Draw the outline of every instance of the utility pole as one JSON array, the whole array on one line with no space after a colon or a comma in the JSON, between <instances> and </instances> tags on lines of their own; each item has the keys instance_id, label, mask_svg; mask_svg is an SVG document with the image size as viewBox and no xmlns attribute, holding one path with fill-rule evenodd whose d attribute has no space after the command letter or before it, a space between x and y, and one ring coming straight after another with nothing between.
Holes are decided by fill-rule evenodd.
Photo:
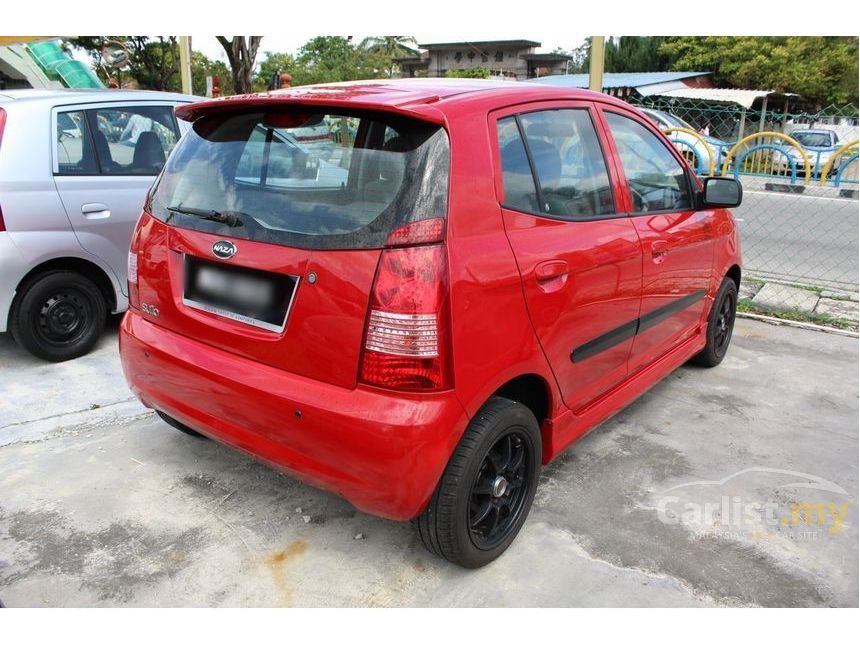
<instances>
[{"instance_id":1,"label":"utility pole","mask_svg":"<svg viewBox=\"0 0 860 645\"><path fill-rule=\"evenodd\" d=\"M188 36L179 36L179 48L180 68L181 88L183 93L188 94L192 94L191 50L191 38Z\"/></svg>"},{"instance_id":2,"label":"utility pole","mask_svg":"<svg viewBox=\"0 0 860 645\"><path fill-rule=\"evenodd\" d=\"M604 36L591 36L589 76L589 89L598 92L602 92L603 88L604 52Z\"/></svg>"}]
</instances>

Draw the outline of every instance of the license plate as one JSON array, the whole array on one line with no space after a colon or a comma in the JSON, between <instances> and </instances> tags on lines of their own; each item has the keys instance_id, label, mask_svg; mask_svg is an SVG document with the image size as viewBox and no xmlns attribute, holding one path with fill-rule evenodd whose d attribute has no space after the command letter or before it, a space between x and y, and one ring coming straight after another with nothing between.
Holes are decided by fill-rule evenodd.
<instances>
[{"instance_id":1,"label":"license plate","mask_svg":"<svg viewBox=\"0 0 860 645\"><path fill-rule=\"evenodd\" d=\"M298 278L290 275L278 274L242 267L222 265L186 255L185 262L185 291L183 301L186 305L248 324L273 331L283 331Z\"/></svg>"}]
</instances>

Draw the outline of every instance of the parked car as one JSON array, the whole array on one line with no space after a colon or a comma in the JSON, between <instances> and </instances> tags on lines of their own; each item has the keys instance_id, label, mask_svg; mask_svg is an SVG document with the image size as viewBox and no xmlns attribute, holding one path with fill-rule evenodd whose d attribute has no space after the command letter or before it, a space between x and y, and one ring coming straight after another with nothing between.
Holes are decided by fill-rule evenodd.
<instances>
[{"instance_id":1,"label":"parked car","mask_svg":"<svg viewBox=\"0 0 860 645\"><path fill-rule=\"evenodd\" d=\"M120 350L125 377L142 402L183 432L213 438L340 495L362 510L395 520L413 520L428 549L465 567L478 567L496 558L511 544L530 510L541 467L593 427L689 359L707 367L721 363L731 339L741 269L738 233L728 208L740 204L741 186L734 178L696 178L674 146L640 111L607 95L549 86L473 80L406 79L335 85L181 106L176 115L192 124L150 192L128 255L130 308L120 327ZM276 127L287 133L310 119L346 113L360 118L344 185L292 188L287 166L272 167L272 148L251 143L261 128L272 143ZM250 155L239 178L235 169Z\"/></svg>"},{"instance_id":2,"label":"parked car","mask_svg":"<svg viewBox=\"0 0 860 645\"><path fill-rule=\"evenodd\" d=\"M707 172L708 152L698 138L688 133L675 131L669 134L669 138L674 141L690 165L695 167L697 163L703 164L705 168L697 168L699 173ZM656 125L662 129L675 128L683 128L694 131L699 131L686 121L675 115L665 111L643 107L642 112ZM731 144L717 138L699 133L713 156L716 169L719 169L725 155L731 147Z\"/></svg>"},{"instance_id":3,"label":"parked car","mask_svg":"<svg viewBox=\"0 0 860 645\"><path fill-rule=\"evenodd\" d=\"M835 131L824 129L797 129L786 133L793 139L802 146L806 157L806 162L804 156L796 147L786 144L784 145L785 155L780 155L781 162L790 169L790 163L786 159L785 154L794 162L796 173L800 175L805 174L807 160L810 165L810 172L813 177L819 177L827 164L836 153L841 144L838 136ZM830 172L834 173L838 171L839 163L838 158L832 166Z\"/></svg>"},{"instance_id":4,"label":"parked car","mask_svg":"<svg viewBox=\"0 0 860 645\"><path fill-rule=\"evenodd\" d=\"M0 332L10 331L16 340L35 356L52 361L66 360L89 352L101 333L107 312L122 312L127 308L127 248L146 193L187 124L176 121L173 107L193 101L195 97L157 92L106 90L12 90L0 92Z\"/></svg>"}]
</instances>

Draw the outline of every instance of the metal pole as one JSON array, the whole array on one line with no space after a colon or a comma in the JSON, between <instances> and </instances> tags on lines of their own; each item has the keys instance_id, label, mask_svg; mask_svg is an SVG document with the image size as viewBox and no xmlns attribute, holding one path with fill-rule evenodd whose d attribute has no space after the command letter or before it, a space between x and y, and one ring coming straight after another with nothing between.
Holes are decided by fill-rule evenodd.
<instances>
[{"instance_id":1,"label":"metal pole","mask_svg":"<svg viewBox=\"0 0 860 645\"><path fill-rule=\"evenodd\" d=\"M761 132L764 130L764 126L768 101L768 97L766 95L763 100L762 105L760 116L759 129L758 131Z\"/></svg>"},{"instance_id":2,"label":"metal pole","mask_svg":"<svg viewBox=\"0 0 860 645\"><path fill-rule=\"evenodd\" d=\"M604 52L604 36L591 36L590 60L589 83L589 89L598 92L602 92L603 88Z\"/></svg>"},{"instance_id":3,"label":"metal pole","mask_svg":"<svg viewBox=\"0 0 860 645\"><path fill-rule=\"evenodd\" d=\"M744 137L745 125L747 110L746 108L743 108L740 119L739 128L739 132L737 138L739 142Z\"/></svg>"},{"instance_id":4,"label":"metal pole","mask_svg":"<svg viewBox=\"0 0 860 645\"><path fill-rule=\"evenodd\" d=\"M179 36L179 45L180 73L182 92L186 94L192 94L191 51L191 38L188 36Z\"/></svg>"}]
</instances>

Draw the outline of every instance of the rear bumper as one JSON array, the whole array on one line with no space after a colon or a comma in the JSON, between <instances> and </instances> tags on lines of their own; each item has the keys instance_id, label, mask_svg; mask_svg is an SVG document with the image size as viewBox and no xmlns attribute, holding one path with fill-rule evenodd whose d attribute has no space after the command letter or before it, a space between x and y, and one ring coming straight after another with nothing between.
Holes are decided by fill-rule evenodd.
<instances>
[{"instance_id":1,"label":"rear bumper","mask_svg":"<svg viewBox=\"0 0 860 645\"><path fill-rule=\"evenodd\" d=\"M468 420L453 391L424 395L406 395L363 386L351 390L305 378L251 361L152 324L130 309L120 327L120 348L123 370L131 389L146 405L160 410L208 436L254 456L310 484L338 493L363 511L395 520L408 520L418 515L426 505Z\"/></svg>"}]
</instances>

